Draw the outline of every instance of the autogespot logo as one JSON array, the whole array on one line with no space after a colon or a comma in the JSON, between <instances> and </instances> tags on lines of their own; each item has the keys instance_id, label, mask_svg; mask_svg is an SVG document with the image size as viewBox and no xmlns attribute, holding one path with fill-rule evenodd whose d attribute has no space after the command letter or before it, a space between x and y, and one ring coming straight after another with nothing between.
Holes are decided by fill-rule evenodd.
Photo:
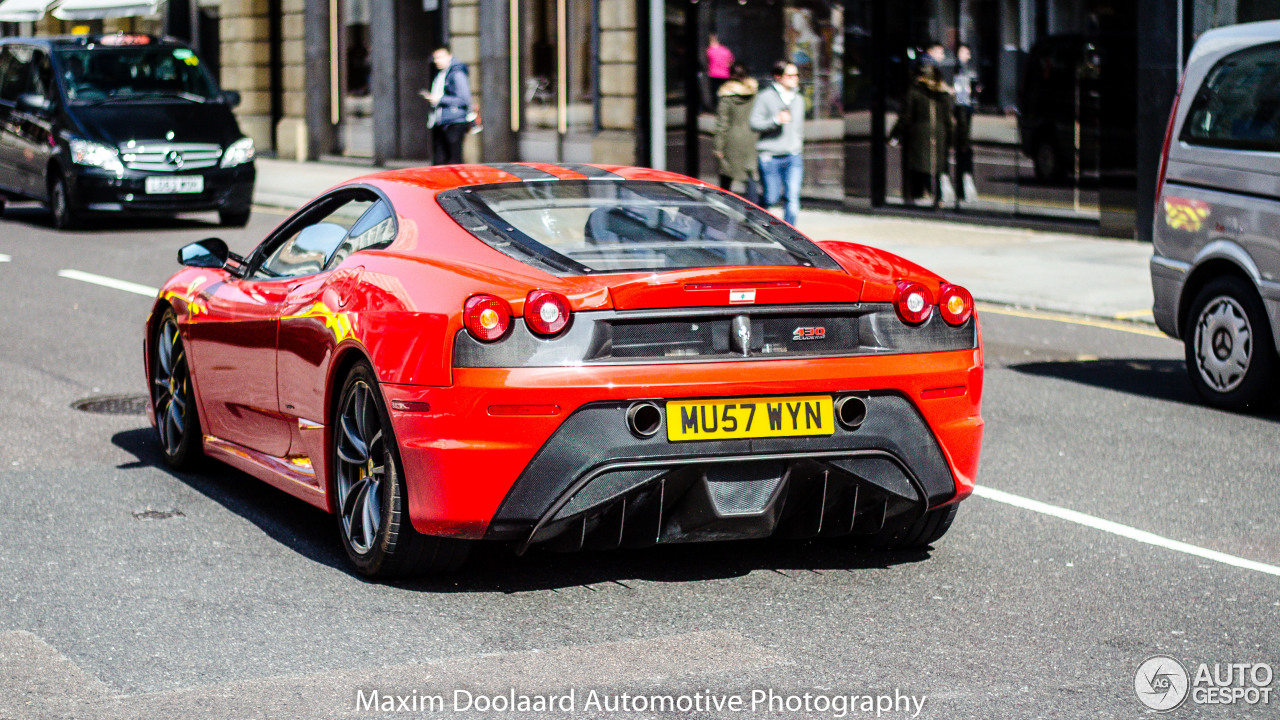
<instances>
[{"instance_id":1,"label":"autogespot logo","mask_svg":"<svg viewBox=\"0 0 1280 720\"><path fill-rule=\"evenodd\" d=\"M1169 656L1157 655L1147 659L1138 667L1134 681L1135 692L1139 700L1147 707L1157 712L1168 712L1180 706L1187 698L1190 679L1186 668L1177 660Z\"/></svg>"}]
</instances>

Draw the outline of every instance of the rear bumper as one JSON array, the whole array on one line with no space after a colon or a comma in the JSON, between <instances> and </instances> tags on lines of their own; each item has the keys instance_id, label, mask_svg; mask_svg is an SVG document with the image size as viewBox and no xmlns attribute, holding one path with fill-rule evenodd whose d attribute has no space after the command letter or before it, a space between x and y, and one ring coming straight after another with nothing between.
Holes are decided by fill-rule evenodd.
<instances>
[{"instance_id":1,"label":"rear bumper","mask_svg":"<svg viewBox=\"0 0 1280 720\"><path fill-rule=\"evenodd\" d=\"M1157 326L1165 333L1175 338L1180 338L1180 329L1178 325L1179 306L1184 285L1190 268L1188 264L1164 258L1155 254L1150 261L1150 272L1154 298L1153 315Z\"/></svg>"},{"instance_id":2,"label":"rear bumper","mask_svg":"<svg viewBox=\"0 0 1280 720\"><path fill-rule=\"evenodd\" d=\"M753 538L780 533L795 537L877 532L888 525L910 522L926 510L955 498L956 482L930 430L912 404L899 394L866 396L866 420L854 429L837 426L831 436L671 443L665 440L665 427L649 438L636 437L625 425L628 403L594 403L577 410L548 441L514 484L489 526L486 538L518 540L525 543L556 542L565 549L599 549L701 540Z\"/></svg>"},{"instance_id":3,"label":"rear bumper","mask_svg":"<svg viewBox=\"0 0 1280 720\"><path fill-rule=\"evenodd\" d=\"M454 386L446 388L383 384L404 465L412 525L422 533L460 537L526 540L537 530L539 542L564 534L573 524L613 512L619 498L633 495L633 509L654 504L639 497L662 485L669 502L676 491L695 515L698 493L720 514L743 510L713 502L726 487L715 483L755 480L759 507L747 507L757 517L776 515L764 527L729 533L734 537L766 535L787 526L802 509L822 515L827 528L853 524L850 494L860 487L864 499L873 496L893 513L910 513L963 499L973 490L983 429L980 408L982 385L981 349L917 355L681 365L454 370ZM834 436L672 443L663 429L647 440L631 436L624 417L631 402L640 399L714 398L852 392L867 396L868 419L855 431L838 428ZM708 538L670 529L654 536L661 542ZM509 415L494 406L538 406L534 414ZM654 521L688 527L686 516L668 513ZM396 410L397 401L426 404L426 412ZM817 485L825 472L830 504L823 502Z\"/></svg>"}]
</instances>

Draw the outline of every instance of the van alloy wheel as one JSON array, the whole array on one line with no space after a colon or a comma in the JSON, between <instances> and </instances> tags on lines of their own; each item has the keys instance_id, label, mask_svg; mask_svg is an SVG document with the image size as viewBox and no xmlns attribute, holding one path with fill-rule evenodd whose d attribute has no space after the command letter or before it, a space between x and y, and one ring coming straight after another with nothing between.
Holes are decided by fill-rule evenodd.
<instances>
[{"instance_id":1,"label":"van alloy wheel","mask_svg":"<svg viewBox=\"0 0 1280 720\"><path fill-rule=\"evenodd\" d=\"M50 189L50 208L55 228L63 230L76 228L78 218L70 206L69 188L65 179L60 175L54 179Z\"/></svg>"},{"instance_id":2,"label":"van alloy wheel","mask_svg":"<svg viewBox=\"0 0 1280 720\"><path fill-rule=\"evenodd\" d=\"M1190 305L1182 331L1188 375L1198 395L1211 406L1232 410L1261 410L1274 403L1280 366L1267 313L1256 287L1246 278L1232 275L1215 278L1199 290Z\"/></svg>"},{"instance_id":3,"label":"van alloy wheel","mask_svg":"<svg viewBox=\"0 0 1280 720\"><path fill-rule=\"evenodd\" d=\"M1217 392L1226 393L1235 390L1243 381L1249 369L1252 354L1253 334L1248 318L1243 308L1235 299L1228 296L1220 296L1212 300L1199 315L1196 325L1194 343L1196 349L1197 369L1207 385Z\"/></svg>"}]
</instances>

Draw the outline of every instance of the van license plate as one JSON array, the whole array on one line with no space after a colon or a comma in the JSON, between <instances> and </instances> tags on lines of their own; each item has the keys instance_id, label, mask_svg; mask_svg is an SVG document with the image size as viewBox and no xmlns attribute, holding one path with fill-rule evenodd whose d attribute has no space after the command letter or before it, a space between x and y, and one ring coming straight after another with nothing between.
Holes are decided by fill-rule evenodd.
<instances>
[{"instance_id":1,"label":"van license plate","mask_svg":"<svg viewBox=\"0 0 1280 720\"><path fill-rule=\"evenodd\" d=\"M670 401L666 403L666 422L669 441L683 441L833 435L834 429L833 401L830 395L784 397L719 399L687 401Z\"/></svg>"},{"instance_id":2,"label":"van license plate","mask_svg":"<svg viewBox=\"0 0 1280 720\"><path fill-rule=\"evenodd\" d=\"M201 193L204 189L204 178L200 176L153 176L145 178L145 193L150 194L162 194Z\"/></svg>"}]
</instances>

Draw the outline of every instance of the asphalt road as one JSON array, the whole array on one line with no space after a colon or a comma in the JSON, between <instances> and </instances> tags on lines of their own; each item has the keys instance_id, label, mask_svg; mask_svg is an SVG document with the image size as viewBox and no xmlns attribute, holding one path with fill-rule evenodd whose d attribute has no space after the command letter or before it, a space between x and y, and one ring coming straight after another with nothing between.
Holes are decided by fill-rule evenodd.
<instances>
[{"instance_id":1,"label":"asphalt road","mask_svg":"<svg viewBox=\"0 0 1280 720\"><path fill-rule=\"evenodd\" d=\"M1280 671L1280 493L1279 415L1241 417L1198 406L1183 373L1180 344L1148 335L988 310L982 314L988 356L981 486L1046 504L1029 510L985 494L966 500L950 533L928 552L860 555L837 543L758 542L565 555L534 551L520 559L496 546L475 553L463 573L446 580L373 585L350 574L329 516L222 465L192 476L162 470L152 431L140 414L93 414L71 408L81 399L143 394L142 323L152 301L143 295L58 276L73 269L153 287L175 269L174 252L186 242L217 234L245 252L282 217L258 212L245 230L227 232L204 222L97 224L91 232L56 233L38 208L10 208L0 229L0 718L656 717L833 717L857 695L843 717L1137 717L1149 713L1135 696L1135 673L1145 658L1167 653L1195 673L1199 664L1266 663ZM511 693L574 693L574 713L454 712L454 699ZM1197 705L1190 699L1168 717L1275 717L1280 697L1265 705ZM652 711L650 695L745 702L741 710ZM395 695L406 701L401 712L381 713L381 702ZM419 712L438 694L445 712ZM610 712L607 702L628 702L631 712Z\"/></svg>"}]
</instances>

